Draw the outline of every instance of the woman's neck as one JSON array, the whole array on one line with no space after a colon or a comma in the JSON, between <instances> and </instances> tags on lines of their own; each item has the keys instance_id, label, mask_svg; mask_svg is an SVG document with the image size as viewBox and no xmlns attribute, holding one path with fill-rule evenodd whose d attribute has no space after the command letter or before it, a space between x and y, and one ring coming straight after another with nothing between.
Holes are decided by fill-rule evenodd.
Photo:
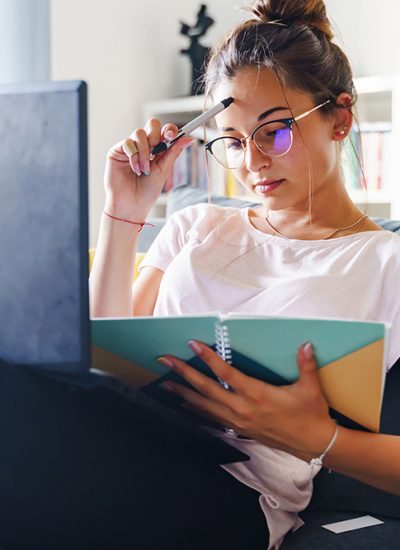
<instances>
[{"instance_id":1,"label":"woman's neck","mask_svg":"<svg viewBox=\"0 0 400 550\"><path fill-rule=\"evenodd\" d=\"M276 233L296 239L313 240L328 238L330 234L334 232L334 236L343 236L365 230L369 222L368 218L361 219L364 215L351 200L344 187L329 188L329 193L325 192L325 189L320 189L311 196L311 208L308 199L301 204L282 209L269 208L267 201L262 207L254 211L250 215L251 220L255 227L267 233ZM374 229L370 226L367 230Z\"/></svg>"}]
</instances>

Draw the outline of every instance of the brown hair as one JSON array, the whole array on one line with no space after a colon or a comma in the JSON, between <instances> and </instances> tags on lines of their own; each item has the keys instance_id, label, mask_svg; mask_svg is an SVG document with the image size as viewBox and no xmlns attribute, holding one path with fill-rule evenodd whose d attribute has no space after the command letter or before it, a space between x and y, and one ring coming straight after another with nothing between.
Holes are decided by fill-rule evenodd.
<instances>
[{"instance_id":1,"label":"brown hair","mask_svg":"<svg viewBox=\"0 0 400 550\"><path fill-rule=\"evenodd\" d=\"M205 85L206 95L211 95L214 88L221 78L229 79L235 76L236 72L243 67L264 67L274 70L282 86L288 86L311 94L317 102L328 98L333 101L321 110L329 112L335 108L335 101L340 93L345 92L351 96L351 104L348 108L355 103L356 99L351 67L346 56L340 48L332 42L333 34L323 0L257 0L248 9L255 17L236 26L214 51L210 59L205 77Z\"/></svg>"}]
</instances>

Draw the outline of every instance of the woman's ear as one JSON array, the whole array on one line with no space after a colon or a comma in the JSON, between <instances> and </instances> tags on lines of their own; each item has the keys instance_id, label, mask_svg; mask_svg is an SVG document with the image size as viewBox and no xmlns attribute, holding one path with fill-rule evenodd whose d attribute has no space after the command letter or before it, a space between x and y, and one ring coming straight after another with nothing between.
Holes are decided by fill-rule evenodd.
<instances>
[{"instance_id":1,"label":"woman's ear","mask_svg":"<svg viewBox=\"0 0 400 550\"><path fill-rule=\"evenodd\" d=\"M334 115L333 140L337 141L341 141L345 139L349 133L353 122L353 115L351 109L352 105L351 101L351 97L348 93L342 92L337 98L336 103L336 107Z\"/></svg>"}]
</instances>

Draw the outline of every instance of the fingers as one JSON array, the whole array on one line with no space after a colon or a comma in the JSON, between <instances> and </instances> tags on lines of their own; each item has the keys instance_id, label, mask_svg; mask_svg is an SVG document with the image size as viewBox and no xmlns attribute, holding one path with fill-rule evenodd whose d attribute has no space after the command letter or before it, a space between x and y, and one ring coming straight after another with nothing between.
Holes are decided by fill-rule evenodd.
<instances>
[{"instance_id":1,"label":"fingers","mask_svg":"<svg viewBox=\"0 0 400 550\"><path fill-rule=\"evenodd\" d=\"M151 151L156 145L162 141L170 141L175 138L178 132L178 127L171 123L164 125L161 129L161 122L157 119L153 118L148 120L144 128L139 128L133 131L129 137L115 145L108 153L108 157L115 160L129 163L133 171L138 176L150 174L152 157ZM167 173L179 154L190 139L191 138L182 138L165 153L158 156L157 161L160 161L160 167L163 172Z\"/></svg>"},{"instance_id":2,"label":"fingers","mask_svg":"<svg viewBox=\"0 0 400 550\"><path fill-rule=\"evenodd\" d=\"M162 137L161 128L161 124L159 120L154 118L150 118L147 122L144 129L145 129L148 138L148 142L150 150L161 141Z\"/></svg>"},{"instance_id":3,"label":"fingers","mask_svg":"<svg viewBox=\"0 0 400 550\"><path fill-rule=\"evenodd\" d=\"M297 358L299 373L299 379L298 383L309 388L312 387L320 389L320 383L319 379L317 363L314 354L313 346L309 341L300 347L297 353Z\"/></svg>"},{"instance_id":4,"label":"fingers","mask_svg":"<svg viewBox=\"0 0 400 550\"><path fill-rule=\"evenodd\" d=\"M162 172L166 175L168 174L176 160L182 152L184 148L188 147L193 141L192 137L185 136L180 138L165 152L157 156L157 162Z\"/></svg>"},{"instance_id":5,"label":"fingers","mask_svg":"<svg viewBox=\"0 0 400 550\"><path fill-rule=\"evenodd\" d=\"M191 144L193 139L188 136L184 136L178 140L165 152L157 155L157 161L161 170L164 174L168 174L177 158L181 154L182 150ZM163 126L161 130L161 138L156 141L155 146L162 141L171 142L178 134L179 130L176 125L169 123Z\"/></svg>"},{"instance_id":6,"label":"fingers","mask_svg":"<svg viewBox=\"0 0 400 550\"><path fill-rule=\"evenodd\" d=\"M150 147L147 133L145 129L140 128L136 130L132 133L130 137L134 140L138 150L138 167L141 173L142 173L146 176L150 174L150 162L149 158L150 154Z\"/></svg>"},{"instance_id":7,"label":"fingers","mask_svg":"<svg viewBox=\"0 0 400 550\"><path fill-rule=\"evenodd\" d=\"M170 391L179 396L184 400L186 405L189 404L189 408L206 417L217 421L222 425L234 428L236 429L237 427L233 420L233 415L231 410L222 404L222 403L210 400L198 393L180 384L169 381L163 385L163 388ZM226 390L221 390L227 393Z\"/></svg>"},{"instance_id":8,"label":"fingers","mask_svg":"<svg viewBox=\"0 0 400 550\"><path fill-rule=\"evenodd\" d=\"M168 356L158 358L160 363L172 369L203 395L227 407L231 407L235 397L233 393L228 391L219 383L211 379L178 358Z\"/></svg>"},{"instance_id":9,"label":"fingers","mask_svg":"<svg viewBox=\"0 0 400 550\"><path fill-rule=\"evenodd\" d=\"M237 402L239 396L258 396L260 391L265 392L268 385L246 375L242 373L223 360L219 355L206 345L197 341L190 341L188 344L193 351L200 357L203 362L207 364L220 381L219 384L205 376L182 361L174 357L168 356L167 359L173 362L173 365L165 365L172 368L200 392L223 403L227 406L234 406L234 397ZM233 389L234 393L225 391L227 386Z\"/></svg>"},{"instance_id":10,"label":"fingers","mask_svg":"<svg viewBox=\"0 0 400 550\"><path fill-rule=\"evenodd\" d=\"M191 341L188 343L191 348L211 369L217 377L234 389L237 394L248 395L252 395L258 391L256 387L258 381L244 374L222 359L219 355L206 345L197 341Z\"/></svg>"},{"instance_id":11,"label":"fingers","mask_svg":"<svg viewBox=\"0 0 400 550\"><path fill-rule=\"evenodd\" d=\"M188 382L197 392L180 384L175 383L169 380L163 385L164 389L172 391L181 397L192 406L211 416L222 424L243 433L250 428L254 420L254 413L252 402L265 402L265 395L261 401L258 397L261 389L268 386L258 381L250 379L226 363L209 348L201 343L204 352L197 353L210 367L220 380L220 384L206 376L183 361L175 357L169 356L160 357L158 361L170 368ZM227 378L230 384L235 383L234 391L229 391L221 384L223 375L225 383ZM237 392L235 387L244 385L244 380L250 380L246 385L246 394ZM239 374L230 376L229 371ZM255 394L249 399L252 393Z\"/></svg>"},{"instance_id":12,"label":"fingers","mask_svg":"<svg viewBox=\"0 0 400 550\"><path fill-rule=\"evenodd\" d=\"M163 140L164 139L168 141L170 141L175 138L179 131L177 126L173 124L169 123L163 126L161 132Z\"/></svg>"},{"instance_id":13,"label":"fingers","mask_svg":"<svg viewBox=\"0 0 400 550\"><path fill-rule=\"evenodd\" d=\"M130 138L126 138L122 143L122 147L123 151L128 158L132 169L139 177L141 175L141 171L139 161L139 151L137 146L134 140Z\"/></svg>"},{"instance_id":14,"label":"fingers","mask_svg":"<svg viewBox=\"0 0 400 550\"><path fill-rule=\"evenodd\" d=\"M161 141L165 139L170 142L178 133L178 128L172 124L167 124L161 130L161 124L159 120L154 118L150 118L143 129L138 129L133 132L130 137L134 140L138 151L140 170L147 176L150 172L150 162L152 160L151 150Z\"/></svg>"},{"instance_id":15,"label":"fingers","mask_svg":"<svg viewBox=\"0 0 400 550\"><path fill-rule=\"evenodd\" d=\"M133 171L139 176L141 175L141 171L139 161L138 148L134 140L130 138L126 138L126 139L118 143L112 147L108 153L108 158L116 161L121 162L129 163Z\"/></svg>"}]
</instances>

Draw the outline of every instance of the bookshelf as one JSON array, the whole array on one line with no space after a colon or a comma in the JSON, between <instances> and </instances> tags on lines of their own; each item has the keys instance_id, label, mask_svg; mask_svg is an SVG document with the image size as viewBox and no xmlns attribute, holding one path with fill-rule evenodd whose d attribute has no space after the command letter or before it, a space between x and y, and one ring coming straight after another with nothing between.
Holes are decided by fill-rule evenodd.
<instances>
[{"instance_id":1,"label":"bookshelf","mask_svg":"<svg viewBox=\"0 0 400 550\"><path fill-rule=\"evenodd\" d=\"M391 76L376 76L362 77L355 79L355 86L358 94L357 115L363 142L363 136L367 136L365 142L371 142L369 133L379 134L385 132L388 136L385 140L385 156L379 161L385 165L385 185L377 184L369 182L367 177L368 190L349 188L349 192L353 200L370 215L400 219L400 156L397 150L400 139L400 74ZM205 101L204 96L188 96L156 101L147 102L144 107L144 115L146 120L151 117L159 118L162 124L172 121L176 124L183 125L203 111L205 107ZM164 217L167 197L162 195L150 214L155 217ZM213 179L218 179L221 183L217 186L220 193L224 187L225 183L224 169L220 169L218 173L212 173ZM199 139L203 139L203 129L199 128L194 135ZM213 135L213 128L209 127L207 131L207 140ZM365 152L371 156L363 144L364 156L364 166L366 163ZM372 138L372 148L374 143Z\"/></svg>"},{"instance_id":2,"label":"bookshelf","mask_svg":"<svg viewBox=\"0 0 400 550\"><path fill-rule=\"evenodd\" d=\"M386 182L382 189L371 188L366 192L362 190L352 190L351 194L354 201L362 205L366 199L369 206L368 214L400 219L400 157L397 150L400 142L400 74L390 76L372 76L355 79L355 84L358 95L357 110L362 137L369 132L374 130L390 133L386 146L384 163ZM364 164L366 168L366 158Z\"/></svg>"}]
</instances>

